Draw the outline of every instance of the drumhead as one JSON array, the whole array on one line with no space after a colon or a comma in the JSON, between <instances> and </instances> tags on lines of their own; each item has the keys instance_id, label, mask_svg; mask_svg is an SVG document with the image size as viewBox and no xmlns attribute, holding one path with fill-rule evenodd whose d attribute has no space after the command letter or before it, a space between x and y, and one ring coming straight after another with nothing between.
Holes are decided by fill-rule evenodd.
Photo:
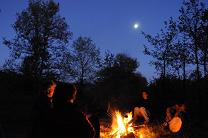
<instances>
[{"instance_id":1,"label":"drumhead","mask_svg":"<svg viewBox=\"0 0 208 138\"><path fill-rule=\"evenodd\" d=\"M181 129L182 125L182 121L180 117L173 117L173 118L169 123L169 128L171 132L175 133L179 131Z\"/></svg>"}]
</instances>

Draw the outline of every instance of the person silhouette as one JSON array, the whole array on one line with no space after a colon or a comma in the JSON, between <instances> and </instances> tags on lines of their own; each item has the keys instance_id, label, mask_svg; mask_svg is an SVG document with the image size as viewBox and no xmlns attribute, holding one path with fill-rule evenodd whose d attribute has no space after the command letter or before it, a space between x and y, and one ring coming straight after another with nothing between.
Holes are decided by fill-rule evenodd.
<instances>
[{"instance_id":1,"label":"person silhouette","mask_svg":"<svg viewBox=\"0 0 208 138\"><path fill-rule=\"evenodd\" d=\"M52 125L48 126L47 133L47 138L93 138L95 134L95 132L94 128L88 119L85 114L75 107L75 103L77 91L75 86L71 84L63 83L61 83L57 85L57 87L55 93L53 97L54 103L54 108L51 119Z\"/></svg>"},{"instance_id":2,"label":"person silhouette","mask_svg":"<svg viewBox=\"0 0 208 138\"><path fill-rule=\"evenodd\" d=\"M185 104L182 102L178 102L180 103L177 103L171 106L167 107L166 111L165 122L163 124L164 128L166 128L170 129L170 131L175 133L181 131L185 131L187 128L188 121L186 120L188 119L187 115L186 111L187 113L187 108Z\"/></svg>"},{"instance_id":3,"label":"person silhouette","mask_svg":"<svg viewBox=\"0 0 208 138\"><path fill-rule=\"evenodd\" d=\"M47 80L43 82L43 84L42 89L33 107L32 125L32 129L31 136L33 138L45 137L45 131L44 131L48 124L48 122L51 112L53 108L53 99L52 99L56 86L56 82L52 80Z\"/></svg>"},{"instance_id":4,"label":"person silhouette","mask_svg":"<svg viewBox=\"0 0 208 138\"><path fill-rule=\"evenodd\" d=\"M152 121L152 118L150 116L152 113L152 107L153 109L152 103L149 97L150 97L148 92L146 91L142 91L142 93L138 93L141 95L139 95L138 102L135 104L133 112L133 122L141 124L147 124Z\"/></svg>"}]
</instances>

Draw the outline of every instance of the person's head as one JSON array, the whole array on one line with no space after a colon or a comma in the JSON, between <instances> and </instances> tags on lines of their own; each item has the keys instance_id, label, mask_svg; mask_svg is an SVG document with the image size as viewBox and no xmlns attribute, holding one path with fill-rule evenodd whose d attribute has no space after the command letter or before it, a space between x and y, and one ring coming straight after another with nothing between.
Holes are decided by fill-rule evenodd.
<instances>
[{"instance_id":1,"label":"person's head","mask_svg":"<svg viewBox=\"0 0 208 138\"><path fill-rule=\"evenodd\" d=\"M176 110L179 111L186 112L187 108L186 110L186 107L184 103L180 103L175 105L176 106Z\"/></svg>"},{"instance_id":2,"label":"person's head","mask_svg":"<svg viewBox=\"0 0 208 138\"><path fill-rule=\"evenodd\" d=\"M166 109L166 114L169 118L173 118L176 112L176 111L174 108L170 108L170 107Z\"/></svg>"},{"instance_id":3,"label":"person's head","mask_svg":"<svg viewBox=\"0 0 208 138\"><path fill-rule=\"evenodd\" d=\"M54 102L58 104L65 104L69 102L71 103L75 103L74 102L76 98L76 95L77 91L75 86L73 84L61 83L59 85L58 83L53 99L54 97Z\"/></svg>"},{"instance_id":4,"label":"person's head","mask_svg":"<svg viewBox=\"0 0 208 138\"><path fill-rule=\"evenodd\" d=\"M142 97L144 100L148 100L149 98L149 93L146 91L142 91Z\"/></svg>"},{"instance_id":5,"label":"person's head","mask_svg":"<svg viewBox=\"0 0 208 138\"><path fill-rule=\"evenodd\" d=\"M45 95L46 93L47 97L52 98L53 95L56 87L56 85L55 81L51 80L49 81L47 81L45 82L43 88L44 86Z\"/></svg>"}]
</instances>

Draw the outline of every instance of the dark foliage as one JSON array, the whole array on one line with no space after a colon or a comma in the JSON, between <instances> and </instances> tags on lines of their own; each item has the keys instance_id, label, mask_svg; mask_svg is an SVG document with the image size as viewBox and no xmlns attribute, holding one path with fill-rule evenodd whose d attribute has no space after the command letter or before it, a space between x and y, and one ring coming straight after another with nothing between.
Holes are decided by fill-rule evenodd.
<instances>
[{"instance_id":1,"label":"dark foliage","mask_svg":"<svg viewBox=\"0 0 208 138\"><path fill-rule=\"evenodd\" d=\"M104 66L98 74L98 78L96 82L96 91L98 98L97 100L101 103L103 107L108 108L105 106L111 105L111 108L112 107L125 110L129 110L137 98L138 93L144 88L146 87L147 83L146 79L139 73L135 72L138 66L138 64L136 60L124 54L117 54L113 59L113 63L112 67L111 65Z\"/></svg>"},{"instance_id":2,"label":"dark foliage","mask_svg":"<svg viewBox=\"0 0 208 138\"><path fill-rule=\"evenodd\" d=\"M15 34L14 38L11 40L4 39L4 44L11 50L10 57L5 63L4 67L5 69L14 70L17 72L21 72L26 75L32 77L57 77L60 67L59 65L63 56L64 50L66 50L66 45L72 33L68 29L68 25L63 17L58 14L59 10L59 5L53 1L33 0L35 1L29 1L28 7L20 13L17 14L16 20L12 27L14 28Z\"/></svg>"}]
</instances>

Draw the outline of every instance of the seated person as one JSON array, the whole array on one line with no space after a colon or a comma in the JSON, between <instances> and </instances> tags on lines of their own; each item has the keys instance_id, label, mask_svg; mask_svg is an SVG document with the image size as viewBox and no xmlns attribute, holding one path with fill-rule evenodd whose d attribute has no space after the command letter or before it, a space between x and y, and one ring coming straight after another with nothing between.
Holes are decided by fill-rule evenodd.
<instances>
[{"instance_id":1,"label":"seated person","mask_svg":"<svg viewBox=\"0 0 208 138\"><path fill-rule=\"evenodd\" d=\"M56 85L55 81L51 80L48 80L43 82L43 87L39 95L34 104L33 109L32 120L31 137L32 138L44 137L45 135L44 129L47 127L48 121L50 119L50 115L52 111L53 107L53 101L52 97L54 93L56 86Z\"/></svg>"},{"instance_id":2,"label":"seated person","mask_svg":"<svg viewBox=\"0 0 208 138\"><path fill-rule=\"evenodd\" d=\"M62 83L57 85L57 88L53 97L54 103L54 110L51 116L51 124L50 122L47 131L47 138L70 138L68 137L75 138L94 138L95 133L94 128L88 119L85 114L75 107L74 102L76 98L77 91L75 86L71 84Z\"/></svg>"},{"instance_id":3,"label":"seated person","mask_svg":"<svg viewBox=\"0 0 208 138\"><path fill-rule=\"evenodd\" d=\"M170 131L175 133L179 131L184 128L184 127L186 124L186 108L185 104L181 103L177 104L176 104L167 108L166 110L166 114L165 121L163 124L164 127L169 129Z\"/></svg>"},{"instance_id":4,"label":"seated person","mask_svg":"<svg viewBox=\"0 0 208 138\"><path fill-rule=\"evenodd\" d=\"M172 121L170 120L174 117L182 117L183 113L187 112L186 111L186 107L185 104L176 104L172 106L171 106L166 109L166 116L165 121L167 122Z\"/></svg>"},{"instance_id":5,"label":"seated person","mask_svg":"<svg viewBox=\"0 0 208 138\"><path fill-rule=\"evenodd\" d=\"M135 106L134 110L133 111L133 122L144 124L148 124L150 122L151 118L150 119L150 114L152 111L152 107L149 97L149 93L146 91L144 91L140 94L143 96L141 96L142 98L139 97L139 101L138 102Z\"/></svg>"}]
</instances>

